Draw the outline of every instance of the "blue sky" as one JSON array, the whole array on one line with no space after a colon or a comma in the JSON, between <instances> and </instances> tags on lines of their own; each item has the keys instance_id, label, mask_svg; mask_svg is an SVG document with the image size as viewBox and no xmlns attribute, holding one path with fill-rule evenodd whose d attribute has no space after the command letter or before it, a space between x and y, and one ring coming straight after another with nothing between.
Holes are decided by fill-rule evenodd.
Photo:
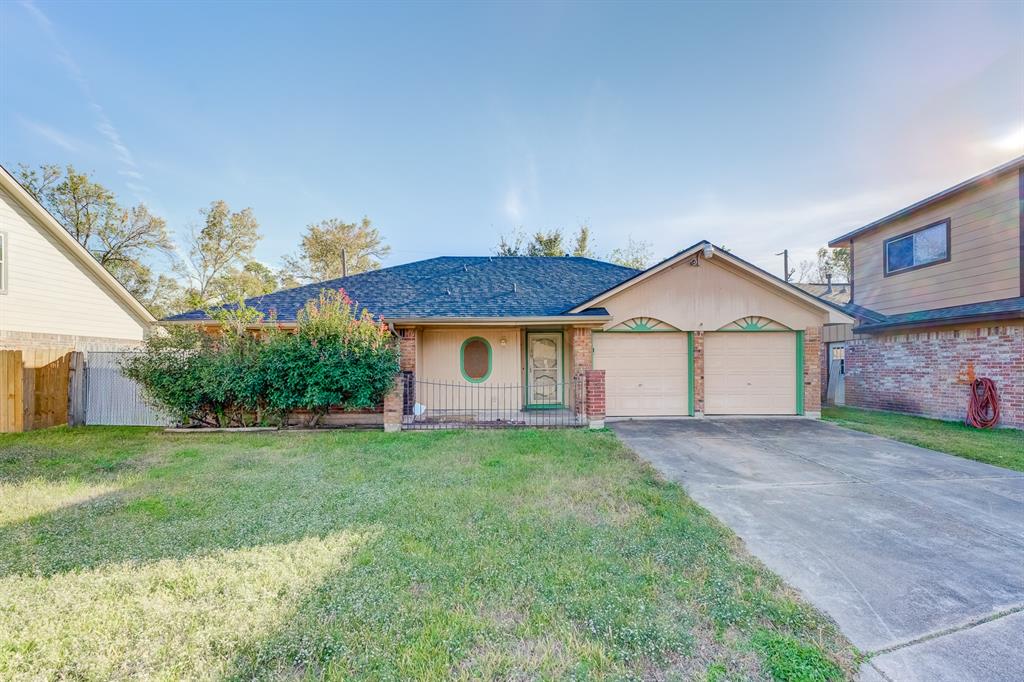
<instances>
[{"instance_id":1,"label":"blue sky","mask_svg":"<svg viewBox=\"0 0 1024 682\"><path fill-rule=\"evenodd\" d=\"M808 258L827 239L1024 152L1024 3L781 4L499 3L456 4L32 3L0 3L0 164L72 163L93 173L128 202L144 201L182 234L211 200L225 198L233 208L252 207L265 235L256 256L275 267L307 224L329 217L373 219L393 248L388 265L433 256L487 254L502 232L591 225L599 253L623 245L629 236L651 242L659 258L705 237L781 275L780 249Z\"/></svg>"}]
</instances>

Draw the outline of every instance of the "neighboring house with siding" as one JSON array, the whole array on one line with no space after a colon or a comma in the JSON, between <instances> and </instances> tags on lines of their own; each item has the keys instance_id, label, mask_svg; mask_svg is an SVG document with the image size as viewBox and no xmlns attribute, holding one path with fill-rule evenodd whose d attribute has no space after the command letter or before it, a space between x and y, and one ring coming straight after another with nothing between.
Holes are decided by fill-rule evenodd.
<instances>
[{"instance_id":1,"label":"neighboring house with siding","mask_svg":"<svg viewBox=\"0 0 1024 682\"><path fill-rule=\"evenodd\" d=\"M139 345L155 320L147 310L4 169L0 166L0 349L31 351L112 350Z\"/></svg>"},{"instance_id":2,"label":"neighboring house with siding","mask_svg":"<svg viewBox=\"0 0 1024 682\"><path fill-rule=\"evenodd\" d=\"M911 413L953 420L965 418L970 382L975 376L994 379L1002 402L1002 425L1024 427L1024 157L1020 157L830 241L829 247L849 247L853 271L847 310L858 319L848 340L835 340L834 348L845 353L845 404Z\"/></svg>"},{"instance_id":3,"label":"neighboring house with siding","mask_svg":"<svg viewBox=\"0 0 1024 682\"><path fill-rule=\"evenodd\" d=\"M247 304L275 317L274 325L294 326L297 312L323 289L344 289L352 299L390 324L400 338L402 371L409 377L446 386L442 392L420 390L405 407L406 416L440 408L463 395L480 407L509 392L472 389L511 387L515 408L525 412L573 406L574 377L586 377L587 387L604 386L599 396L587 392L588 414L615 417L694 416L705 414L761 414L820 415L819 350L823 326L854 322L845 312L703 240L644 271L580 257L441 257L368 272L248 299ZM167 318L170 324L210 324L207 313L199 310Z\"/></svg>"}]
</instances>

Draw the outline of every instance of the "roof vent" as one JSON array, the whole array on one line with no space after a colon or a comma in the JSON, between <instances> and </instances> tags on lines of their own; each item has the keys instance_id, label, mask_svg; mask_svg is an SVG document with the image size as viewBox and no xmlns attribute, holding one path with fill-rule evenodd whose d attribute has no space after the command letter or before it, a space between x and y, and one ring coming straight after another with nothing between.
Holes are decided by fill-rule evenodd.
<instances>
[{"instance_id":1,"label":"roof vent","mask_svg":"<svg viewBox=\"0 0 1024 682\"><path fill-rule=\"evenodd\" d=\"M833 293L832 280L832 274L827 272L826 279L827 287L825 293L827 295Z\"/></svg>"}]
</instances>

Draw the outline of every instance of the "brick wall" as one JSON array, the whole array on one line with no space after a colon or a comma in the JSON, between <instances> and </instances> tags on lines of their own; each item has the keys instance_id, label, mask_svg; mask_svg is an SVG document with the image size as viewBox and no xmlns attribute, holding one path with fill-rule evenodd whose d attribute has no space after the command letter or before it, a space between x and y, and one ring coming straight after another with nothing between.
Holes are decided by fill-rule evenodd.
<instances>
[{"instance_id":1,"label":"brick wall","mask_svg":"<svg viewBox=\"0 0 1024 682\"><path fill-rule=\"evenodd\" d=\"M592 359L593 361L592 330L589 328L576 327L572 329L572 357L574 372L584 372L593 368Z\"/></svg>"},{"instance_id":2,"label":"brick wall","mask_svg":"<svg viewBox=\"0 0 1024 682\"><path fill-rule=\"evenodd\" d=\"M977 377L989 377L997 384L1002 414L1000 425L1024 428L1024 325L1011 324L1002 326L969 326L940 330L931 330L885 336L863 337L846 342L846 405L916 414L950 420L964 420L969 399L970 381Z\"/></svg>"},{"instance_id":3,"label":"brick wall","mask_svg":"<svg viewBox=\"0 0 1024 682\"><path fill-rule=\"evenodd\" d=\"M822 347L820 327L808 327L804 333L804 367L803 372L804 394L804 413L820 413L822 403L821 388L822 383L821 362Z\"/></svg>"},{"instance_id":4,"label":"brick wall","mask_svg":"<svg viewBox=\"0 0 1024 682\"><path fill-rule=\"evenodd\" d=\"M139 349L144 342L137 340L56 334L35 332L26 332L6 330L0 330L0 349L25 350L63 349L67 351L77 350L84 351L119 351Z\"/></svg>"},{"instance_id":5,"label":"brick wall","mask_svg":"<svg viewBox=\"0 0 1024 682\"><path fill-rule=\"evenodd\" d=\"M416 368L417 344L417 330L414 328L404 328L399 330L400 346L400 369L405 372L415 372Z\"/></svg>"},{"instance_id":6,"label":"brick wall","mask_svg":"<svg viewBox=\"0 0 1024 682\"><path fill-rule=\"evenodd\" d=\"M397 431L401 429L403 410L404 384L404 377L400 375L395 378L393 389L384 397L383 414L383 418L384 430L388 432Z\"/></svg>"},{"instance_id":7,"label":"brick wall","mask_svg":"<svg viewBox=\"0 0 1024 682\"><path fill-rule=\"evenodd\" d=\"M605 416L606 403L605 402L605 370L588 370L585 372L586 384L586 403L587 415L590 422L602 422Z\"/></svg>"}]
</instances>

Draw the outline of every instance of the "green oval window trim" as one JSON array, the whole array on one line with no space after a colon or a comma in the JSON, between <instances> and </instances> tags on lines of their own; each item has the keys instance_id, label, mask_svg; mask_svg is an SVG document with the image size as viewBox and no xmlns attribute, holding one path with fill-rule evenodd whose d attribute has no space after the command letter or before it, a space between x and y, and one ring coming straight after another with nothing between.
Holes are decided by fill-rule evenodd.
<instances>
[{"instance_id":1,"label":"green oval window trim","mask_svg":"<svg viewBox=\"0 0 1024 682\"><path fill-rule=\"evenodd\" d=\"M488 341L481 337L470 337L463 342L460 349L460 367L461 373L464 379L472 383L480 383L486 381L490 376L492 369L492 350ZM486 370L480 377L473 377L467 372L466 363L466 348L473 343L478 343L482 345L486 352Z\"/></svg>"}]
</instances>

